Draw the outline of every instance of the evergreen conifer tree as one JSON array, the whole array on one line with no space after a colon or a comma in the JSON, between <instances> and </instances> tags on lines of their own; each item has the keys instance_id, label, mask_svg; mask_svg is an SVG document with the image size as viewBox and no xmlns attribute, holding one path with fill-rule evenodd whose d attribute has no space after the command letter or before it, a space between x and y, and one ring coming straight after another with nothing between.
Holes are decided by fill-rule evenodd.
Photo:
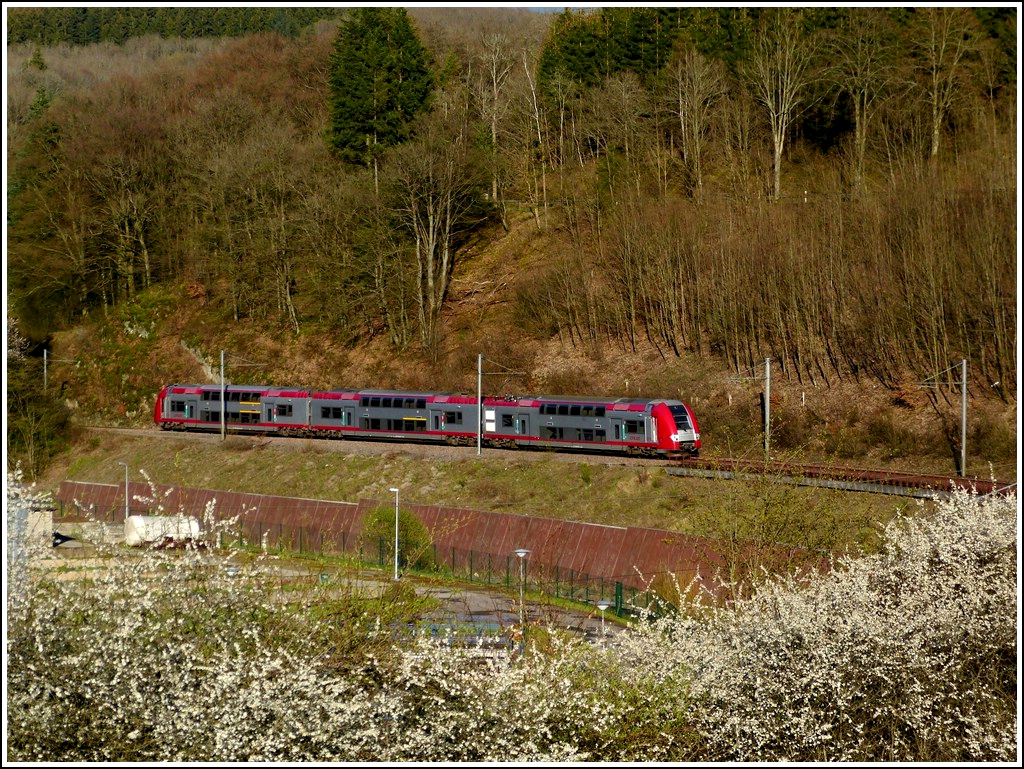
<instances>
[{"instance_id":1,"label":"evergreen conifer tree","mask_svg":"<svg viewBox=\"0 0 1024 769\"><path fill-rule=\"evenodd\" d=\"M414 116L426 107L433 85L425 51L404 8L356 8L340 28L330 60L329 76L331 119L329 143L345 162L373 167L376 175L377 161L382 151L407 139Z\"/></svg>"}]
</instances>

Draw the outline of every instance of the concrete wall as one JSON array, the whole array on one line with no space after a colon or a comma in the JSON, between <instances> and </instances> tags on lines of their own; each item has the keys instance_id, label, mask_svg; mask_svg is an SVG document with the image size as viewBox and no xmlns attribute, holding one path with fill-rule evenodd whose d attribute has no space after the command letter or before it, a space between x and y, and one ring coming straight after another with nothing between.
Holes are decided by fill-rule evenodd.
<instances>
[{"instance_id":1,"label":"concrete wall","mask_svg":"<svg viewBox=\"0 0 1024 769\"><path fill-rule=\"evenodd\" d=\"M673 574L684 587L695 577L710 586L716 571L727 563L711 541L667 531L630 527L618 527L459 508L406 504L401 507L414 513L431 532L438 559L455 571L498 572L519 568L513 553L517 548L530 549L529 564L531 581L562 580L615 582L643 591L651 580L664 580ZM311 552L356 552L365 514L374 507L392 505L390 501L364 499L356 503L269 496L158 485L156 496L164 514L184 513L204 521L204 510L209 506L220 520L236 516L248 542ZM124 522L124 484L115 485L65 481L56 496L67 512L81 510L101 519ZM147 485L131 484L130 496L154 496ZM157 513L156 501L149 510L138 509L145 504L132 500L132 514Z\"/></svg>"}]
</instances>

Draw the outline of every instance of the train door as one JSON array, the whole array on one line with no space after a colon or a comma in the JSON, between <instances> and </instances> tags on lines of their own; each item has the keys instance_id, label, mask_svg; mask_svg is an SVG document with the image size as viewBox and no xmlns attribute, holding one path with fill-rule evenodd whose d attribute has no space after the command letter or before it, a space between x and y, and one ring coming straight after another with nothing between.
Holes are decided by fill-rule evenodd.
<instances>
[{"instance_id":1,"label":"train door","mask_svg":"<svg viewBox=\"0 0 1024 769\"><path fill-rule=\"evenodd\" d=\"M625 441L626 437L623 419L618 417L612 417L611 420L612 440L618 442Z\"/></svg>"},{"instance_id":2,"label":"train door","mask_svg":"<svg viewBox=\"0 0 1024 769\"><path fill-rule=\"evenodd\" d=\"M529 425L529 414L519 414L516 416L515 427L516 436L527 436L531 435Z\"/></svg>"}]
</instances>

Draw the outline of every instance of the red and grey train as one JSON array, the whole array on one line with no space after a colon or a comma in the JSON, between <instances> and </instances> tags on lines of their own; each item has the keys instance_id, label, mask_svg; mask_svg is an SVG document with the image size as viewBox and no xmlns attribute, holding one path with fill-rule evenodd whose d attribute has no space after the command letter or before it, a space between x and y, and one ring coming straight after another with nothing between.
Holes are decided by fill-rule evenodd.
<instances>
[{"instance_id":1,"label":"red and grey train","mask_svg":"<svg viewBox=\"0 0 1024 769\"><path fill-rule=\"evenodd\" d=\"M221 431L224 405L223 428L233 433L269 434L313 438L358 438L474 445L478 438L483 446L505 448L535 448L595 452L619 452L647 456L697 455L701 444L697 421L691 408L681 401L563 397L485 397L482 402L483 420L478 422L480 405L474 396L443 393L372 390L344 390L320 392L249 385L220 385L174 384L162 388L155 404L155 422L162 430Z\"/></svg>"}]
</instances>

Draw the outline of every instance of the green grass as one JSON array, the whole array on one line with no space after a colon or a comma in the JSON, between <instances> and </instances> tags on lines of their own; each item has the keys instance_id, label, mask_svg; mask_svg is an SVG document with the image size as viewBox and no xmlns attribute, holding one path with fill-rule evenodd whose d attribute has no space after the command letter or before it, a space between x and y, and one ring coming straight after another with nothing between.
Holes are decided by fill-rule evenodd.
<instances>
[{"instance_id":1,"label":"green grass","mask_svg":"<svg viewBox=\"0 0 1024 769\"><path fill-rule=\"evenodd\" d=\"M334 451L314 442L274 445L231 436L225 441L158 436L141 438L96 431L85 435L40 481L41 488L55 491L62 479L121 484L125 473L118 461L128 461L131 480L139 483L143 469L155 483L229 491L352 502L370 498L384 503L393 498L388 488L401 487L403 503L441 505L607 525L643 527L714 538L757 539L826 551L871 544L877 527L911 504L905 498L790 486L765 480L730 481L670 476L660 466L611 466L552 456L511 459L506 457L426 458L395 450L371 456Z\"/></svg>"}]
</instances>

